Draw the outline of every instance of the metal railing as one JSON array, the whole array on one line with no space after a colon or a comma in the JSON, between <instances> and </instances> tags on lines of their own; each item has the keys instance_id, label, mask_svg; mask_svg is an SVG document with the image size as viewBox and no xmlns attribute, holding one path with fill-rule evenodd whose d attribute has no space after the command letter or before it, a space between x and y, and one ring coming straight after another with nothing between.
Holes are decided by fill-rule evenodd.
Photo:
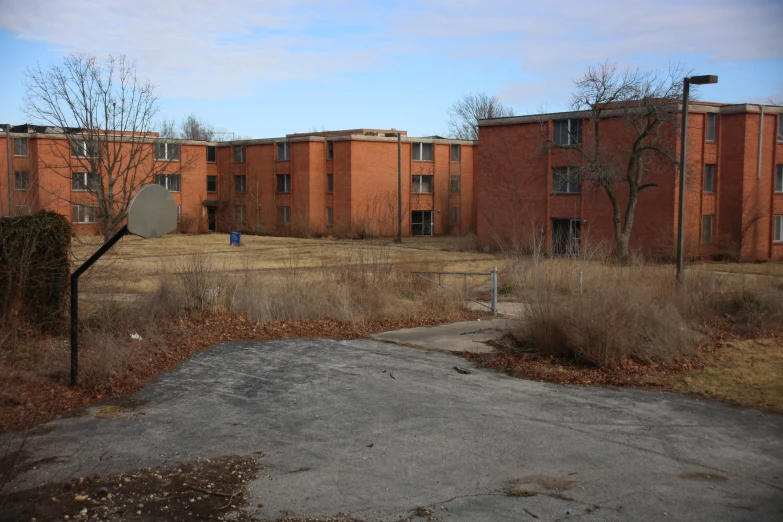
<instances>
[{"instance_id":1,"label":"metal railing","mask_svg":"<svg viewBox=\"0 0 783 522\"><path fill-rule=\"evenodd\" d=\"M462 297L483 307L490 309L495 316L498 312L498 303L497 266L495 266L492 272L457 272L445 271L441 272L429 271L415 271L410 273L413 275L446 289L459 293ZM490 287L491 301L490 305L472 298L468 294L467 276L490 276ZM464 287L462 293L455 289L446 285L442 281L444 275L462 275ZM431 275L437 275L437 281L429 277Z\"/></svg>"}]
</instances>

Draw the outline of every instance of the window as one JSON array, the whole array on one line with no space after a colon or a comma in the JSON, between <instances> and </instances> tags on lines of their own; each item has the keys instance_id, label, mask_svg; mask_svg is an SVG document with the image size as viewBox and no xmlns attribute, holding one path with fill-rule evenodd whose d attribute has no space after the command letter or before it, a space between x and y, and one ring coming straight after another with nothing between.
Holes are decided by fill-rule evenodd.
<instances>
[{"instance_id":1,"label":"window","mask_svg":"<svg viewBox=\"0 0 783 522\"><path fill-rule=\"evenodd\" d=\"M433 175L416 175L412 177L412 193L433 193Z\"/></svg>"},{"instance_id":2,"label":"window","mask_svg":"<svg viewBox=\"0 0 783 522\"><path fill-rule=\"evenodd\" d=\"M779 193L783 193L783 165L776 165L775 186L775 192Z\"/></svg>"},{"instance_id":3,"label":"window","mask_svg":"<svg viewBox=\"0 0 783 522\"><path fill-rule=\"evenodd\" d=\"M246 175L234 175L234 191L237 193L246 193Z\"/></svg>"},{"instance_id":4,"label":"window","mask_svg":"<svg viewBox=\"0 0 783 522\"><path fill-rule=\"evenodd\" d=\"M291 217L290 216L290 206L277 206L277 221L278 225L289 225Z\"/></svg>"},{"instance_id":5,"label":"window","mask_svg":"<svg viewBox=\"0 0 783 522\"><path fill-rule=\"evenodd\" d=\"M553 140L556 145L567 146L577 145L582 143L583 127L583 121L580 119L563 119L561 120L554 120L554 133Z\"/></svg>"},{"instance_id":6,"label":"window","mask_svg":"<svg viewBox=\"0 0 783 522\"><path fill-rule=\"evenodd\" d=\"M97 191L97 176L91 174L86 172L72 172L72 191Z\"/></svg>"},{"instance_id":7,"label":"window","mask_svg":"<svg viewBox=\"0 0 783 522\"><path fill-rule=\"evenodd\" d=\"M291 182L289 173L283 175L277 175L277 182L276 193L291 193Z\"/></svg>"},{"instance_id":8,"label":"window","mask_svg":"<svg viewBox=\"0 0 783 522\"><path fill-rule=\"evenodd\" d=\"M155 159L161 161L180 161L180 143L155 142Z\"/></svg>"},{"instance_id":9,"label":"window","mask_svg":"<svg viewBox=\"0 0 783 522\"><path fill-rule=\"evenodd\" d=\"M93 223L96 221L97 211L97 206L72 205L72 223Z\"/></svg>"},{"instance_id":10,"label":"window","mask_svg":"<svg viewBox=\"0 0 783 522\"><path fill-rule=\"evenodd\" d=\"M207 176L207 185L206 187L207 193L216 193L217 191L217 176Z\"/></svg>"},{"instance_id":11,"label":"window","mask_svg":"<svg viewBox=\"0 0 783 522\"><path fill-rule=\"evenodd\" d=\"M773 242L783 242L783 215L774 215L774 229Z\"/></svg>"},{"instance_id":12,"label":"window","mask_svg":"<svg viewBox=\"0 0 783 522\"><path fill-rule=\"evenodd\" d=\"M703 215L702 230L702 243L712 243L713 239L713 227L714 215Z\"/></svg>"},{"instance_id":13,"label":"window","mask_svg":"<svg viewBox=\"0 0 783 522\"><path fill-rule=\"evenodd\" d=\"M177 205L177 223L180 223L181 221L181 205Z\"/></svg>"},{"instance_id":14,"label":"window","mask_svg":"<svg viewBox=\"0 0 783 522\"><path fill-rule=\"evenodd\" d=\"M180 176L172 174L168 174L164 175L155 175L155 183L162 186L171 192L180 192Z\"/></svg>"},{"instance_id":15,"label":"window","mask_svg":"<svg viewBox=\"0 0 783 522\"><path fill-rule=\"evenodd\" d=\"M287 142L277 142L277 161L290 161L290 144Z\"/></svg>"},{"instance_id":16,"label":"window","mask_svg":"<svg viewBox=\"0 0 783 522\"><path fill-rule=\"evenodd\" d=\"M28 156L28 138L13 138L14 150L14 156Z\"/></svg>"},{"instance_id":17,"label":"window","mask_svg":"<svg viewBox=\"0 0 783 522\"><path fill-rule=\"evenodd\" d=\"M30 178L27 171L15 171L14 175L15 183L15 190L30 190Z\"/></svg>"},{"instance_id":18,"label":"window","mask_svg":"<svg viewBox=\"0 0 783 522\"><path fill-rule=\"evenodd\" d=\"M704 181L704 192L709 193L714 192L714 184L715 164L705 164Z\"/></svg>"},{"instance_id":19,"label":"window","mask_svg":"<svg viewBox=\"0 0 783 522\"><path fill-rule=\"evenodd\" d=\"M450 179L450 193L455 194L461 193L460 192L460 183L461 179L460 176L451 176Z\"/></svg>"},{"instance_id":20,"label":"window","mask_svg":"<svg viewBox=\"0 0 783 522\"><path fill-rule=\"evenodd\" d=\"M558 193L581 193L581 176L577 167L553 167L553 192Z\"/></svg>"},{"instance_id":21,"label":"window","mask_svg":"<svg viewBox=\"0 0 783 522\"><path fill-rule=\"evenodd\" d=\"M779 142L783 142L783 113L779 113L778 116L778 121L777 140Z\"/></svg>"},{"instance_id":22,"label":"window","mask_svg":"<svg viewBox=\"0 0 783 522\"><path fill-rule=\"evenodd\" d=\"M418 142L412 144L412 159L415 161L433 161L433 143L422 143Z\"/></svg>"},{"instance_id":23,"label":"window","mask_svg":"<svg viewBox=\"0 0 783 522\"><path fill-rule=\"evenodd\" d=\"M334 157L334 142L332 141L327 141L327 160L332 160Z\"/></svg>"},{"instance_id":24,"label":"window","mask_svg":"<svg viewBox=\"0 0 783 522\"><path fill-rule=\"evenodd\" d=\"M450 225L455 226L459 225L460 217L460 208L458 207L451 207L450 210Z\"/></svg>"},{"instance_id":25,"label":"window","mask_svg":"<svg viewBox=\"0 0 783 522\"><path fill-rule=\"evenodd\" d=\"M81 138L71 139L71 156L74 157L97 158L99 150L99 144L97 140L89 140Z\"/></svg>"},{"instance_id":26,"label":"window","mask_svg":"<svg viewBox=\"0 0 783 522\"><path fill-rule=\"evenodd\" d=\"M27 215L31 214L31 207L28 205L16 205L15 207L16 215L19 216Z\"/></svg>"},{"instance_id":27,"label":"window","mask_svg":"<svg viewBox=\"0 0 783 522\"><path fill-rule=\"evenodd\" d=\"M233 148L233 158L235 163L245 163L245 145L235 145Z\"/></svg>"},{"instance_id":28,"label":"window","mask_svg":"<svg viewBox=\"0 0 783 522\"><path fill-rule=\"evenodd\" d=\"M706 141L712 142L715 141L716 119L717 114L713 113L708 113L706 119Z\"/></svg>"},{"instance_id":29,"label":"window","mask_svg":"<svg viewBox=\"0 0 783 522\"><path fill-rule=\"evenodd\" d=\"M235 224L245 224L245 205L236 205L234 208L234 220Z\"/></svg>"},{"instance_id":30,"label":"window","mask_svg":"<svg viewBox=\"0 0 783 522\"><path fill-rule=\"evenodd\" d=\"M326 226L331 228L334 224L334 211L333 207L327 207L326 210Z\"/></svg>"},{"instance_id":31,"label":"window","mask_svg":"<svg viewBox=\"0 0 783 522\"><path fill-rule=\"evenodd\" d=\"M216 146L207 146L207 163L216 163Z\"/></svg>"},{"instance_id":32,"label":"window","mask_svg":"<svg viewBox=\"0 0 783 522\"><path fill-rule=\"evenodd\" d=\"M450 149L451 151L451 162L460 162L460 154L461 146L458 144L452 144Z\"/></svg>"}]
</instances>

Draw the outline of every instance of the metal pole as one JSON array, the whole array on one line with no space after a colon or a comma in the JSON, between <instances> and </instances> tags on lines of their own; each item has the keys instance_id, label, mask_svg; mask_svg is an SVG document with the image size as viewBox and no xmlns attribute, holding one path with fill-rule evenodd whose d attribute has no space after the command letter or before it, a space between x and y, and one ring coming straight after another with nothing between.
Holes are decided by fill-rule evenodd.
<instances>
[{"instance_id":1,"label":"metal pole","mask_svg":"<svg viewBox=\"0 0 783 522\"><path fill-rule=\"evenodd\" d=\"M402 188L401 161L401 133L397 133L398 143L398 202L398 212L397 235L397 244L401 243L401 239L402 235L401 233L402 221Z\"/></svg>"},{"instance_id":2,"label":"metal pole","mask_svg":"<svg viewBox=\"0 0 783 522\"><path fill-rule=\"evenodd\" d=\"M493 315L497 315L498 311L498 303L497 290L498 292L497 283L497 266L495 266L492 273L491 278L491 308Z\"/></svg>"},{"instance_id":3,"label":"metal pole","mask_svg":"<svg viewBox=\"0 0 783 522\"><path fill-rule=\"evenodd\" d=\"M686 165L687 139L688 102L690 79L686 77L683 81L683 100L682 113L681 136L680 169L679 204L678 227L676 275L678 281L682 281L684 277L683 270L684 242L684 223L685 201L685 189L686 177L685 173Z\"/></svg>"},{"instance_id":4,"label":"metal pole","mask_svg":"<svg viewBox=\"0 0 783 522\"><path fill-rule=\"evenodd\" d=\"M88 269L107 251L128 232L126 224L113 236L96 251L93 255L71 274L70 279L70 297L71 301L70 305L70 335L71 339L70 386L76 386L78 382L78 278Z\"/></svg>"}]
</instances>

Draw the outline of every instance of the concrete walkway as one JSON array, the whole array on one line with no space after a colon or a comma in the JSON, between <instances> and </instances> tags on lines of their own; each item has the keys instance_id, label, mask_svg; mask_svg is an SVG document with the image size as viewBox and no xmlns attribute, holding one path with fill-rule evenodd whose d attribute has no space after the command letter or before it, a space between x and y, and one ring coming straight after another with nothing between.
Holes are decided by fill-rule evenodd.
<instances>
[{"instance_id":1,"label":"concrete walkway","mask_svg":"<svg viewBox=\"0 0 783 522\"><path fill-rule=\"evenodd\" d=\"M489 340L500 337L514 322L515 318L499 317L491 320L467 321L435 326L404 329L376 334L370 337L376 340L404 345L429 350L456 352L489 353L495 349L485 343Z\"/></svg>"}]
</instances>

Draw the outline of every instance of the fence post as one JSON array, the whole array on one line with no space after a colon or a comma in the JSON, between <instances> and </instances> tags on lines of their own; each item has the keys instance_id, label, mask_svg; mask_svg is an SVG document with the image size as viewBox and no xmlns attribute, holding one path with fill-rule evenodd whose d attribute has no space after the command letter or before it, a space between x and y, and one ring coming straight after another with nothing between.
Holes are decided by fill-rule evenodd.
<instances>
[{"instance_id":1,"label":"fence post","mask_svg":"<svg viewBox=\"0 0 783 522\"><path fill-rule=\"evenodd\" d=\"M497 295L498 291L497 276L497 266L494 266L493 271L491 277L491 308L493 315L497 315L498 311L498 299Z\"/></svg>"}]
</instances>

